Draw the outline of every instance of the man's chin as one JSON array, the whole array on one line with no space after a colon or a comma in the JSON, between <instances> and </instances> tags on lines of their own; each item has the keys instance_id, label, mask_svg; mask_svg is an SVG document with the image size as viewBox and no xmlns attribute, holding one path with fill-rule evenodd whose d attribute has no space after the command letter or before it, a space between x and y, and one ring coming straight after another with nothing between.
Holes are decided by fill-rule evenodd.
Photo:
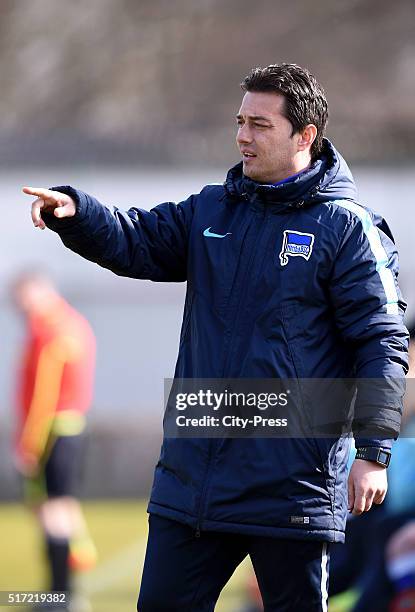
<instances>
[{"instance_id":1,"label":"man's chin","mask_svg":"<svg viewBox=\"0 0 415 612\"><path fill-rule=\"evenodd\" d=\"M254 181L259 182L261 182L261 173L256 170L257 169L251 167L243 161L243 174L247 177Z\"/></svg>"}]
</instances>

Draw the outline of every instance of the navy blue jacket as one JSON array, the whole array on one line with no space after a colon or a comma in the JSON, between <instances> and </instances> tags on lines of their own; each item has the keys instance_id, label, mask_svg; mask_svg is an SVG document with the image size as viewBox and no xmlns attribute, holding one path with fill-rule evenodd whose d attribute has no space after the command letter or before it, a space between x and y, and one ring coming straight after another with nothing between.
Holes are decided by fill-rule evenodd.
<instances>
[{"instance_id":1,"label":"navy blue jacket","mask_svg":"<svg viewBox=\"0 0 415 612\"><path fill-rule=\"evenodd\" d=\"M334 378L347 377L403 379L407 366L407 333L402 321L405 308L397 284L398 258L389 227L381 217L357 203L353 178L344 160L326 139L322 156L309 169L290 181L275 186L257 184L243 175L241 163L230 170L224 185L209 185L179 204L168 202L147 211L135 208L125 211L101 205L95 198L70 187L55 187L73 197L78 206L74 218L61 220L45 214L45 223L59 234L64 244L84 257L123 276L160 281L187 281L187 292L175 376L186 378ZM165 439L156 468L148 511L189 524L200 529L336 541L343 541L347 509L346 470L349 448L348 439ZM379 398L374 419L381 430L385 423L394 436L399 432L402 395L398 389L394 395ZM386 441L366 440L367 444L388 446Z\"/></svg>"}]
</instances>

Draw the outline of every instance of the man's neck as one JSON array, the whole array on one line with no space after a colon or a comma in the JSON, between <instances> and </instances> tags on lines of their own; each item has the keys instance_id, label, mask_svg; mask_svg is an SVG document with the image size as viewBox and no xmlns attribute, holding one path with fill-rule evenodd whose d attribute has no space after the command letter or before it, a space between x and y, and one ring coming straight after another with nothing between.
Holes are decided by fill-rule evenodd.
<instances>
[{"instance_id":1,"label":"man's neck","mask_svg":"<svg viewBox=\"0 0 415 612\"><path fill-rule=\"evenodd\" d=\"M272 183L272 185L276 186L290 181L293 180L303 174L308 168L306 168L294 174L292 174L288 176L287 177Z\"/></svg>"},{"instance_id":2,"label":"man's neck","mask_svg":"<svg viewBox=\"0 0 415 612\"><path fill-rule=\"evenodd\" d=\"M294 159L292 167L283 171L279 175L275 175L271 180L265 181L256 181L262 184L271 184L276 185L288 181L293 178L301 174L310 168L312 164L311 158L308 154L306 158L302 157L298 159Z\"/></svg>"}]
</instances>

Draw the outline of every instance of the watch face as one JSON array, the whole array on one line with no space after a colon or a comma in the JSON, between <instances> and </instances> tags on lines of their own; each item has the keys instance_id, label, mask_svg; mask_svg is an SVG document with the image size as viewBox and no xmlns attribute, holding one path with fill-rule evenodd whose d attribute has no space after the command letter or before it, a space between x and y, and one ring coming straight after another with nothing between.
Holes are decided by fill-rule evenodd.
<instances>
[{"instance_id":1,"label":"watch face","mask_svg":"<svg viewBox=\"0 0 415 612\"><path fill-rule=\"evenodd\" d=\"M378 461L379 461L382 463L387 464L388 462L389 454L385 452L381 451L380 450L378 457Z\"/></svg>"}]
</instances>

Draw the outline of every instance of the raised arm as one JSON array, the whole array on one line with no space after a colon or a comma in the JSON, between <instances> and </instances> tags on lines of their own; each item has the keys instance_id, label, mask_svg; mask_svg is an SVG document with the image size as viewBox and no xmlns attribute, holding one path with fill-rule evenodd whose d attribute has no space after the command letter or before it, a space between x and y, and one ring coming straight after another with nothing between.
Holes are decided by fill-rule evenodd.
<instances>
[{"instance_id":1,"label":"raised arm","mask_svg":"<svg viewBox=\"0 0 415 612\"><path fill-rule=\"evenodd\" d=\"M163 203L149 211L133 207L126 212L114 207L110 208L103 205L92 196L68 186L62 186L51 189L24 187L23 192L38 197L32 204L32 219L35 226L41 229L47 227L58 233L65 245L85 258L111 270L118 275L157 281L185 281L187 276L187 247L194 206L197 196L192 196L184 202L177 204L171 202Z\"/></svg>"}]
</instances>

